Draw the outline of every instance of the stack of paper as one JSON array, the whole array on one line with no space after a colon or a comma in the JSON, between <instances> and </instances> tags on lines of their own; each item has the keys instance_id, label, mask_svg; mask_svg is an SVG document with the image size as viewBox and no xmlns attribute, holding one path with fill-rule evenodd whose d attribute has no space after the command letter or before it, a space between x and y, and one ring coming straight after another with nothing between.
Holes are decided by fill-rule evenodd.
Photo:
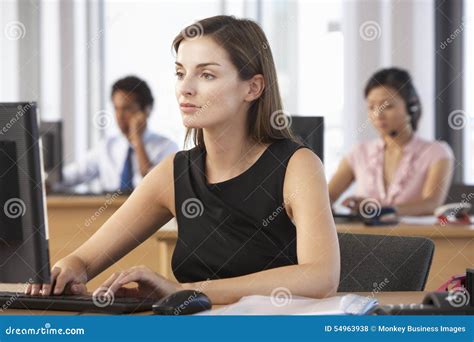
<instances>
[{"instance_id":1,"label":"stack of paper","mask_svg":"<svg viewBox=\"0 0 474 342\"><path fill-rule=\"evenodd\" d=\"M238 302L222 308L207 311L199 313L198 315L362 315L366 313L378 303L374 298L368 297L364 297L352 294L342 296L338 296L322 299L315 299L303 297L286 297L282 299L275 297L257 295L242 297Z\"/></svg>"}]
</instances>

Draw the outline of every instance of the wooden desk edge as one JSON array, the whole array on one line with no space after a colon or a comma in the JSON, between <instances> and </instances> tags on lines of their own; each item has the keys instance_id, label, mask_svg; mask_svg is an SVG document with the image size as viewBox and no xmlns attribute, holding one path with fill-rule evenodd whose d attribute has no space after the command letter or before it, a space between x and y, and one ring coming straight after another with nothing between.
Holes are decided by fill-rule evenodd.
<instances>
[{"instance_id":1,"label":"wooden desk edge","mask_svg":"<svg viewBox=\"0 0 474 342\"><path fill-rule=\"evenodd\" d=\"M401 226L379 227L375 228L358 225L336 224L337 233L361 234L384 235L435 238L474 238L474 228L471 226L449 227L406 225ZM177 238L177 230L159 230L153 235L160 240L171 240Z\"/></svg>"},{"instance_id":2,"label":"wooden desk edge","mask_svg":"<svg viewBox=\"0 0 474 342\"><path fill-rule=\"evenodd\" d=\"M354 294L371 298L377 298L380 304L384 305L389 304L402 304L421 303L424 297L429 292L423 291L408 291L404 292L401 291L397 292L381 292L377 293L365 292L355 292ZM8 309L1 312L0 310L0 315L51 315L65 315L70 316L79 314L84 316L85 315L89 316L98 315L110 315L97 313L83 313L72 311L55 311L33 310ZM144 312L136 313L130 315L152 315L152 311L146 311ZM223 308L226 305L214 305L213 309ZM338 293L337 296L349 294L350 293Z\"/></svg>"}]
</instances>

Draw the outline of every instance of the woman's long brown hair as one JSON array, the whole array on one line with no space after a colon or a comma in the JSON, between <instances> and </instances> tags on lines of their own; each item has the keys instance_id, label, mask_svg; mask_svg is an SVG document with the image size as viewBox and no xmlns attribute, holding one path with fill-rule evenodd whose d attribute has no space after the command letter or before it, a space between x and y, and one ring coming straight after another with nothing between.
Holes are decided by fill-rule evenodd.
<instances>
[{"instance_id":1,"label":"woman's long brown hair","mask_svg":"<svg viewBox=\"0 0 474 342\"><path fill-rule=\"evenodd\" d=\"M264 78L265 88L261 96L250 105L247 119L249 137L256 142L263 143L269 143L286 138L296 140L289 127L290 117L284 113L278 84L276 70L271 50L265 35L263 31L257 23L247 19L237 19L233 16L220 15L203 19L183 29L176 37L173 42L173 48L176 54L182 41L188 39L194 39L204 36L212 37L228 54L238 73L241 80L247 80L260 73ZM188 128L185 137L185 144L192 138L195 145L205 149L202 128Z\"/></svg>"}]
</instances>

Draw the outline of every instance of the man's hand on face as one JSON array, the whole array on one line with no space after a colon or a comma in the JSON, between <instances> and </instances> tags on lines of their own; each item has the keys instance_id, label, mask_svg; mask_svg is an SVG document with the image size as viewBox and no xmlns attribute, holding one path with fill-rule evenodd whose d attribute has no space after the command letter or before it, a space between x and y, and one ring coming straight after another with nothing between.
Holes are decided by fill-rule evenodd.
<instances>
[{"instance_id":1,"label":"man's hand on face","mask_svg":"<svg viewBox=\"0 0 474 342\"><path fill-rule=\"evenodd\" d=\"M139 143L142 141L142 137L147 124L147 114L141 111L135 113L130 117L129 121L128 140L133 144Z\"/></svg>"}]
</instances>

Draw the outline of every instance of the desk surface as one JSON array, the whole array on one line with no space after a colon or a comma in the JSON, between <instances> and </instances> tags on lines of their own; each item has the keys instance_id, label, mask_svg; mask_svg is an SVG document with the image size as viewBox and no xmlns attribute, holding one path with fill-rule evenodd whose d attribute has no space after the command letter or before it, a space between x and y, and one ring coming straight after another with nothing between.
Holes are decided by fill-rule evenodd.
<instances>
[{"instance_id":1,"label":"desk surface","mask_svg":"<svg viewBox=\"0 0 474 342\"><path fill-rule=\"evenodd\" d=\"M120 207L129 197L125 195L112 194L108 195L99 195L95 196L83 195L47 195L47 208L73 208L92 207L96 208L102 206L106 203L111 207L116 208Z\"/></svg>"},{"instance_id":2,"label":"desk surface","mask_svg":"<svg viewBox=\"0 0 474 342\"><path fill-rule=\"evenodd\" d=\"M370 227L360 223L337 223L336 228L339 233L367 234L401 236L421 236L431 238L474 238L474 226L449 226L444 227L437 225L425 225L401 224L393 226L374 227ZM161 229L154 235L161 240L176 239L177 235L177 231L174 229Z\"/></svg>"},{"instance_id":3,"label":"desk surface","mask_svg":"<svg viewBox=\"0 0 474 342\"><path fill-rule=\"evenodd\" d=\"M423 299L427 292L382 292L375 294L365 292L355 293L359 295L371 297L374 296L379 302L379 303L384 305L389 304L402 304L421 303ZM77 312L63 311L53 311L31 310L8 309L3 312L0 311L0 315L69 315L76 315L81 314ZM153 314L150 312L143 312L136 315L148 315ZM219 308L224 307L221 305L217 305L212 308ZM97 314L89 314L89 313L85 315L99 315ZM338 295L342 295L346 293L341 293Z\"/></svg>"}]
</instances>

